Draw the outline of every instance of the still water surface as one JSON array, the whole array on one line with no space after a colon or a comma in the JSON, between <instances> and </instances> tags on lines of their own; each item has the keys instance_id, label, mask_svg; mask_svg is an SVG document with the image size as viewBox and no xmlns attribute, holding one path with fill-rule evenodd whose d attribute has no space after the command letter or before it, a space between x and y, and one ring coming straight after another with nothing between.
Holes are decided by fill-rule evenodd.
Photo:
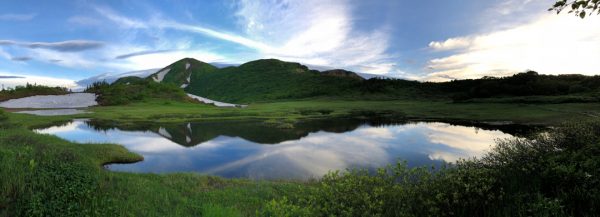
<instances>
[{"instance_id":1,"label":"still water surface","mask_svg":"<svg viewBox=\"0 0 600 217\"><path fill-rule=\"evenodd\" d=\"M281 129L271 125L255 122L231 122L187 123L168 125L125 125L85 120L74 120L68 124L35 130L40 133L51 134L72 141L82 143L114 143L123 145L128 149L144 156L144 161L131 164L113 164L107 166L110 170L149 173L186 172L196 172L226 177L239 177L255 179L297 179L302 180L320 177L331 170L343 170L347 168L377 168L400 160L407 161L409 166L439 165L445 162L453 162L460 158L479 157L486 153L495 143L495 139L511 138L514 128L504 126L502 131L488 127L484 129L471 126L463 126L437 122L398 123L394 124L375 124L353 120L331 120L313 121L296 124L293 129Z\"/></svg>"}]
</instances>

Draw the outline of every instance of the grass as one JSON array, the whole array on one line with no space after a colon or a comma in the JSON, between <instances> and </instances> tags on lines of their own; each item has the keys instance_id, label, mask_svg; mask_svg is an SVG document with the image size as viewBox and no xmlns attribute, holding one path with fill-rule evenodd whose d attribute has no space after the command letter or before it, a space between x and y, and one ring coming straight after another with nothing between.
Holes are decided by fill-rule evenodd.
<instances>
[{"instance_id":1,"label":"grass","mask_svg":"<svg viewBox=\"0 0 600 217\"><path fill-rule=\"evenodd\" d=\"M268 182L239 179L226 179L195 174L137 174L112 172L102 169L102 165L111 162L133 162L141 160L141 156L130 152L121 146L110 144L77 144L65 141L54 136L35 134L27 128L37 125L42 125L63 120L56 118L41 118L35 121L30 121L29 116L11 115L10 119L2 123L0 135L0 216L53 216L59 214L63 216L249 216L262 207L264 202L302 190L308 184L289 182Z\"/></svg>"},{"instance_id":2,"label":"grass","mask_svg":"<svg viewBox=\"0 0 600 217\"><path fill-rule=\"evenodd\" d=\"M121 106L97 107L89 109L95 113L79 115L78 117L94 118L127 122L145 121L162 122L172 122L239 119L280 120L289 120L289 122L309 118L325 118L355 116L366 111L395 114L407 119L422 120L455 120L489 122L502 121L509 121L524 124L534 124L551 125L570 120L581 120L600 115L600 103L533 104L476 103L453 103L445 101L411 101L401 100L379 101L347 101L315 99L310 100L287 102L278 102L251 104L248 108L243 109L235 108L218 108L213 106L190 103L154 100Z\"/></svg>"},{"instance_id":3,"label":"grass","mask_svg":"<svg viewBox=\"0 0 600 217\"><path fill-rule=\"evenodd\" d=\"M140 156L128 151L121 146L110 144L81 145L69 142L53 136L36 134L28 129L64 122L74 118L91 118L129 122L168 122L243 119L258 119L270 124L283 124L287 127L293 127L294 121L310 118L323 118L347 116L393 115L388 117L398 117L414 119L444 119L478 121L506 121L552 125L568 120L579 121L598 115L600 104L591 103L549 104L540 105L522 104L454 103L438 101L341 101L315 99L303 101L251 104L247 109L224 108L181 102L153 100L119 106L96 107L89 109L95 113L56 117L40 117L23 114L0 114L0 187L0 216L52 216L58 213L65 216L255 216L258 210L275 208L272 213L286 213L276 207L288 208L300 212L307 211L299 205L289 204L285 201L302 201L303 196L315 191L321 183L299 183L287 181L254 181L242 179L226 179L188 173L162 175L158 174L139 174L105 171L101 166L110 162L131 162L141 160Z\"/></svg>"}]
</instances>

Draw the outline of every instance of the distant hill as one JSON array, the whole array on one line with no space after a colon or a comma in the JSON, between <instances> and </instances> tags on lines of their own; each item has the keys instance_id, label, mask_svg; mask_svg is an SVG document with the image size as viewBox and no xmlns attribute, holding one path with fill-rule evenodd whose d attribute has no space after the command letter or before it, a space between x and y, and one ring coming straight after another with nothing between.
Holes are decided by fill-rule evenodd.
<instances>
[{"instance_id":1,"label":"distant hill","mask_svg":"<svg viewBox=\"0 0 600 217\"><path fill-rule=\"evenodd\" d=\"M324 98L374 100L402 99L421 100L452 100L456 102L509 102L530 103L597 102L600 98L600 76L566 75L541 75L532 71L502 78L488 77L477 79L458 80L438 83L413 81L380 77L367 79L354 72L338 69L318 71L301 64L273 59L264 59L252 61L236 66L219 67L191 58L183 58L143 78L132 76L124 77L115 81L116 86L135 85L142 89L149 90L146 95L151 96L159 90L176 90L180 93L169 94L161 93L162 97L177 98L183 92L210 99L230 103L251 103L267 101L288 100L311 98ZM173 88L155 86L161 84L166 85ZM150 84L157 84L146 88Z\"/></svg>"},{"instance_id":2,"label":"distant hill","mask_svg":"<svg viewBox=\"0 0 600 217\"><path fill-rule=\"evenodd\" d=\"M207 73L211 73L220 69L209 64L190 58L184 58L184 59L177 61L153 74L146 78L159 83L169 83L174 84L183 88L187 87L192 81L192 79L196 80L198 76L201 76Z\"/></svg>"},{"instance_id":3,"label":"distant hill","mask_svg":"<svg viewBox=\"0 0 600 217\"><path fill-rule=\"evenodd\" d=\"M127 72L116 74L112 74L106 73L88 78L80 80L76 82L80 87L84 88L93 84L96 82L100 82L104 81L108 83L112 83L119 79L119 78L132 76L137 77L144 78L156 72L161 69L155 68L157 69L150 69L134 71Z\"/></svg>"},{"instance_id":4,"label":"distant hill","mask_svg":"<svg viewBox=\"0 0 600 217\"><path fill-rule=\"evenodd\" d=\"M253 102L286 99L294 99L318 96L333 96L345 94L364 79L353 72L342 70L330 70L322 72L311 70L307 67L298 63L286 62L274 59L266 59L253 61L237 66L231 66L220 68L207 63L190 58L184 58L161 69L143 79L149 81L165 84L171 84L184 89L187 93L225 102ZM139 83L139 79L132 77L125 77L116 81L114 84Z\"/></svg>"}]
</instances>

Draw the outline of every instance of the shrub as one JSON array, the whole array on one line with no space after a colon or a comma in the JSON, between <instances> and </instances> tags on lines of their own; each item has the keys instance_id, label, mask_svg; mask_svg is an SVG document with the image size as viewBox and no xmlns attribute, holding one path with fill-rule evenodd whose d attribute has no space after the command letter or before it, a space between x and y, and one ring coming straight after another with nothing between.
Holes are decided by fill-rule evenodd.
<instances>
[{"instance_id":1,"label":"shrub","mask_svg":"<svg viewBox=\"0 0 600 217\"><path fill-rule=\"evenodd\" d=\"M133 102L137 102L152 98L156 98L163 99L181 101L186 98L185 92L180 88L172 84L164 84L146 80L139 80L135 82L116 82L112 84L109 84L105 82L96 82L86 89L85 92L98 94L97 102L98 101L100 105L124 105Z\"/></svg>"},{"instance_id":2,"label":"shrub","mask_svg":"<svg viewBox=\"0 0 600 217\"><path fill-rule=\"evenodd\" d=\"M403 163L378 170L374 173L366 170L350 170L342 173L338 172L330 173L320 180L313 193L307 195L305 200L299 200L295 205L286 200L271 202L266 208L280 211L279 215L286 216L285 207L304 210L314 216L592 216L600 212L600 157L600 121L581 123L570 123L556 129L526 139L520 138L500 141L492 151L481 159L462 160L454 164L437 169L429 168L409 168Z\"/></svg>"}]
</instances>

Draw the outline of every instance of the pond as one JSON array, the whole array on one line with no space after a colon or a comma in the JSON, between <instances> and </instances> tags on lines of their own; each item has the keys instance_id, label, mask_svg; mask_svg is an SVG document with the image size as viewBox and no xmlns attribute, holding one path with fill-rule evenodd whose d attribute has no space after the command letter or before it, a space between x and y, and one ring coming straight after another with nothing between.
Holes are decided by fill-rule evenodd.
<instances>
[{"instance_id":1,"label":"pond","mask_svg":"<svg viewBox=\"0 0 600 217\"><path fill-rule=\"evenodd\" d=\"M232 178L268 179L287 179L304 180L321 177L329 171L356 168L372 169L401 161L407 161L409 167L439 165L445 162L454 162L461 158L481 157L494 146L496 139L506 139L528 130L528 127L509 125L488 126L469 126L438 122L381 123L357 120L331 120L307 121L294 124L293 128L282 128L262 122L209 122L160 125L150 123L138 125L122 125L117 123L88 120L75 120L67 124L35 130L39 133L50 134L79 143L115 143L144 156L144 161L130 164L112 164L106 166L109 170L146 173L193 172Z\"/></svg>"}]
</instances>

